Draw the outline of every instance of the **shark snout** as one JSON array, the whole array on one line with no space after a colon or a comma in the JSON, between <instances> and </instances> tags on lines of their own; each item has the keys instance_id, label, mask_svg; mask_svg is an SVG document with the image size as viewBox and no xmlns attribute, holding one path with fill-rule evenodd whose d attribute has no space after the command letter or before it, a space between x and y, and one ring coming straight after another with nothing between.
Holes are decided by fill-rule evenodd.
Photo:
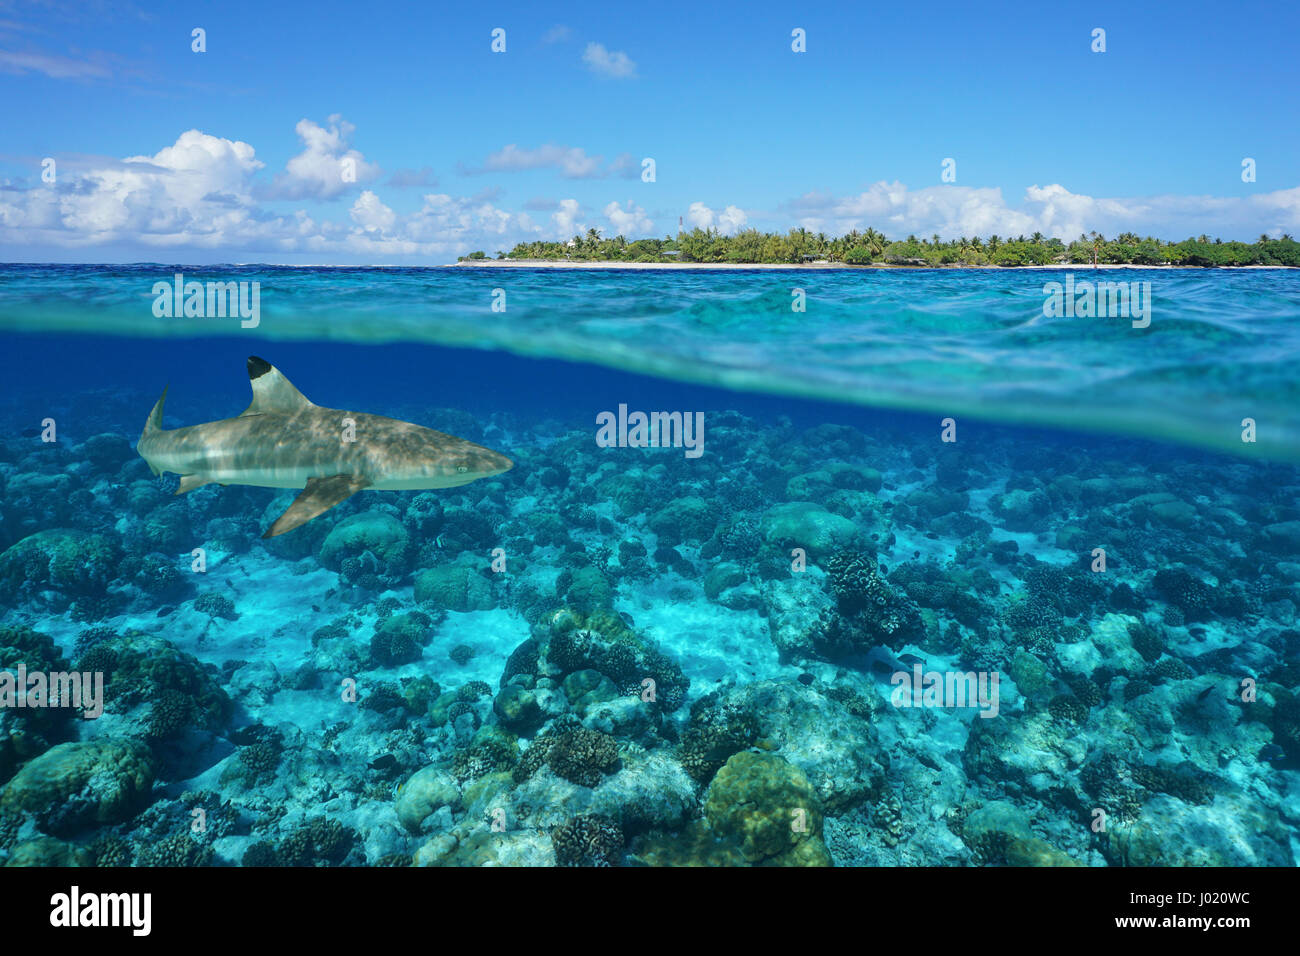
<instances>
[{"instance_id":1,"label":"shark snout","mask_svg":"<svg viewBox=\"0 0 1300 956\"><path fill-rule=\"evenodd\" d=\"M490 450L484 449L486 453L483 462L486 466L483 470L488 475L494 475L501 474L510 470L513 468L513 461L507 457L501 454Z\"/></svg>"},{"instance_id":2,"label":"shark snout","mask_svg":"<svg viewBox=\"0 0 1300 956\"><path fill-rule=\"evenodd\" d=\"M501 474L513 468L513 461L504 455L482 446L472 445L454 459L454 467L458 477L463 477L463 483L481 478L489 477Z\"/></svg>"}]
</instances>

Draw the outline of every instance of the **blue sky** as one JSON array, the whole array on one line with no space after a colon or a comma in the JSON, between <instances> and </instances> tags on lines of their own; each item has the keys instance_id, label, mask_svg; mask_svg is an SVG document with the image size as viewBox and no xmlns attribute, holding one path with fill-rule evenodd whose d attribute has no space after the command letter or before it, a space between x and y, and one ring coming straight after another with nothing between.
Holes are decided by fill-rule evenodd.
<instances>
[{"instance_id":1,"label":"blue sky","mask_svg":"<svg viewBox=\"0 0 1300 956\"><path fill-rule=\"evenodd\" d=\"M72 14L53 4L0 3L0 259L106 261L444 262L478 247L491 252L525 238L555 239L591 227L632 237L675 233L679 219L724 230L803 226L832 233L873 226L890 236L1140 231L1175 239L1202 232L1234 239L1300 231L1300 145L1293 49L1300 13L1272 4L868 4L424 4L368 3L76 4ZM791 30L806 30L807 53L791 52ZM506 53L491 52L491 30L506 30ZM206 30L206 53L191 51L194 27ZM640 181L644 157L656 161L656 182ZM1106 30L1106 52L1090 50L1097 27ZM945 158L955 159L955 182L940 181ZM1256 181L1242 182L1242 160L1256 163ZM355 183L338 174L349 157L358 169ZM55 182L40 178L45 158L55 161Z\"/></svg>"}]
</instances>

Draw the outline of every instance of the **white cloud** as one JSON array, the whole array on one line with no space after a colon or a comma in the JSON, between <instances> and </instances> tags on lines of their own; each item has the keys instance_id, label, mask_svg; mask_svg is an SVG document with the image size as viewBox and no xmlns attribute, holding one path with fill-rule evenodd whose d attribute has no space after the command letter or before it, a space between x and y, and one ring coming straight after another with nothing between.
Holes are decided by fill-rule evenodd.
<instances>
[{"instance_id":1,"label":"white cloud","mask_svg":"<svg viewBox=\"0 0 1300 956\"><path fill-rule=\"evenodd\" d=\"M1137 198L1101 198L1072 193L1060 184L1028 187L1019 206L1008 205L999 189L947 185L911 190L900 183L878 182L856 196L838 197L810 192L783 207L805 228L836 234L872 227L892 238L938 233L941 237L1042 234L1067 240L1095 230L1109 236L1126 231L1173 240L1204 234L1253 240L1261 233L1300 232L1300 187L1244 197L1164 196Z\"/></svg>"},{"instance_id":2,"label":"white cloud","mask_svg":"<svg viewBox=\"0 0 1300 956\"><path fill-rule=\"evenodd\" d=\"M698 201L691 203L685 217L686 221L693 227L703 229L711 228L714 221L713 211L703 203Z\"/></svg>"},{"instance_id":3,"label":"white cloud","mask_svg":"<svg viewBox=\"0 0 1300 956\"><path fill-rule=\"evenodd\" d=\"M731 205L717 213L705 204L699 201L691 203L685 218L691 226L702 229L716 228L722 235L731 235L744 228L748 220L747 214L737 206Z\"/></svg>"},{"instance_id":4,"label":"white cloud","mask_svg":"<svg viewBox=\"0 0 1300 956\"><path fill-rule=\"evenodd\" d=\"M601 170L602 156L589 156L582 148L549 144L533 149L521 149L515 144L510 144L502 149L489 155L481 169L468 171L472 173L522 171L549 168L558 169L564 177L573 179L596 178L605 175Z\"/></svg>"},{"instance_id":5,"label":"white cloud","mask_svg":"<svg viewBox=\"0 0 1300 956\"><path fill-rule=\"evenodd\" d=\"M636 201L596 203L603 216L588 217L578 199L532 199L517 209L502 208L497 190L488 189L466 197L426 191L415 209L410 191L396 192L403 202L392 208L375 189L361 189L345 215L319 221L304 210L280 213L259 204L259 181L268 176L250 144L190 129L156 153L112 159L79 155L59 159L57 184L5 183L0 189L0 243L7 258L168 259L175 261L278 261L393 262L414 257L444 262L476 247L493 252L533 238L568 239L598 222L630 238L651 233L654 224ZM940 186L911 190L899 183L877 183L858 195L840 197L812 192L783 206L774 227L782 230L794 224L835 234L871 226L891 236L1027 235L1037 231L1067 239L1095 229L1111 236L1123 230L1175 240L1198 234L1252 240L1260 234L1300 233L1300 187L1237 197L1179 196L1100 198L1072 193L1061 185L1030 186L1016 206L1006 203L998 189ZM747 212L734 205L717 210L695 201L687 212L691 225L732 233L748 225ZM324 129L315 156L342 152L347 132L339 125L338 136Z\"/></svg>"},{"instance_id":6,"label":"white cloud","mask_svg":"<svg viewBox=\"0 0 1300 956\"><path fill-rule=\"evenodd\" d=\"M303 151L288 161L285 174L278 176L270 198L295 199L313 198L330 199L355 188L356 183L371 180L379 174L379 166L367 162L359 151L348 147L348 140L356 128L335 113L328 118L329 127L320 126L308 119L301 119L294 129L305 146Z\"/></svg>"},{"instance_id":7,"label":"white cloud","mask_svg":"<svg viewBox=\"0 0 1300 956\"><path fill-rule=\"evenodd\" d=\"M747 222L747 215L741 208L729 204L718 216L718 229L724 235L729 235L739 231L744 228Z\"/></svg>"},{"instance_id":8,"label":"white cloud","mask_svg":"<svg viewBox=\"0 0 1300 956\"><path fill-rule=\"evenodd\" d=\"M578 201L572 198L560 200L559 207L551 216L555 234L562 239L572 238L576 233L585 232L585 226L578 221L581 211Z\"/></svg>"},{"instance_id":9,"label":"white cloud","mask_svg":"<svg viewBox=\"0 0 1300 956\"><path fill-rule=\"evenodd\" d=\"M621 235L630 239L642 237L651 232L654 223L645 214L645 210L629 199L624 209L616 202L610 202L604 209L604 215L610 222L616 235Z\"/></svg>"},{"instance_id":10,"label":"white cloud","mask_svg":"<svg viewBox=\"0 0 1300 956\"><path fill-rule=\"evenodd\" d=\"M0 224L7 230L32 231L34 239L51 232L71 245L91 243L129 233L156 234L189 234L201 241L220 239L227 229L250 218L252 175L263 166L250 145L190 130L153 156L137 156L92 167L60 188L42 187L15 194L13 200L0 200Z\"/></svg>"},{"instance_id":11,"label":"white cloud","mask_svg":"<svg viewBox=\"0 0 1300 956\"><path fill-rule=\"evenodd\" d=\"M382 202L374 192L365 189L354 203L350 211L350 216L364 231L386 233L391 231L397 220L396 215L393 210Z\"/></svg>"},{"instance_id":12,"label":"white cloud","mask_svg":"<svg viewBox=\"0 0 1300 956\"><path fill-rule=\"evenodd\" d=\"M633 78L636 74L636 65L624 51L608 51L603 44L592 42L587 44L582 59L591 71L600 75L616 78Z\"/></svg>"},{"instance_id":13,"label":"white cloud","mask_svg":"<svg viewBox=\"0 0 1300 956\"><path fill-rule=\"evenodd\" d=\"M571 35L572 31L567 25L558 24L548 29L542 36L541 42L547 45L567 40Z\"/></svg>"},{"instance_id":14,"label":"white cloud","mask_svg":"<svg viewBox=\"0 0 1300 956\"><path fill-rule=\"evenodd\" d=\"M252 145L191 130L153 155L85 163L79 175L61 174L58 185L0 191L0 244L25 248L79 249L114 244L135 249L168 249L193 258L197 250L224 251L223 259L262 257L275 262L296 255L312 255L317 262L332 258L384 261L413 256L449 258L462 251L494 242L504 248L542 233L530 216L498 208L486 196L456 197L440 194L424 195L421 207L408 215L398 214L370 190L363 191L349 209L350 222L317 221L304 210L284 215L272 214L256 204L254 176L265 165L256 159Z\"/></svg>"}]
</instances>

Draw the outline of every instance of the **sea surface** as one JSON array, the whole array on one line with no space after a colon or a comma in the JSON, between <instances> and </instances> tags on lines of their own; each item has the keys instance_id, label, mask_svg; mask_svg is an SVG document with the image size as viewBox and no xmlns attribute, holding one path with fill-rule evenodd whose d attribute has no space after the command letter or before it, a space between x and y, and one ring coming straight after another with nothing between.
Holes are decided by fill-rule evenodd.
<instances>
[{"instance_id":1,"label":"sea surface","mask_svg":"<svg viewBox=\"0 0 1300 956\"><path fill-rule=\"evenodd\" d=\"M1150 307L1147 316L1046 314L1055 270L623 271L187 266L0 265L0 672L102 679L100 701L9 695L0 673L0 858L14 865L909 865L1296 865L1300 828L1300 274L1290 270L1075 270L1070 283L1120 282ZM250 404L248 356L264 358L317 406L400 418L484 445L511 458L512 470L439 491L362 491L285 536L261 537L298 492L214 483L177 495L177 474L154 475L133 447L165 386L165 429L237 416ZM257 284L256 316L174 315L176 278L204 283ZM699 441L636 448L635 413L677 413Z\"/></svg>"}]
</instances>

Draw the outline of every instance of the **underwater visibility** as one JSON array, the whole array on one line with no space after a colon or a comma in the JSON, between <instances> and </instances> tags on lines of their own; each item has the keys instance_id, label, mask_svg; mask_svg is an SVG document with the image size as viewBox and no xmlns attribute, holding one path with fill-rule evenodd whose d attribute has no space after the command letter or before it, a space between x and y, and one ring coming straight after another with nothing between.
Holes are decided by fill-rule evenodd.
<instances>
[{"instance_id":1,"label":"underwater visibility","mask_svg":"<svg viewBox=\"0 0 1300 956\"><path fill-rule=\"evenodd\" d=\"M0 265L0 863L18 866L1296 866L1300 846L1300 275L1292 270L969 270L721 271Z\"/></svg>"}]
</instances>

